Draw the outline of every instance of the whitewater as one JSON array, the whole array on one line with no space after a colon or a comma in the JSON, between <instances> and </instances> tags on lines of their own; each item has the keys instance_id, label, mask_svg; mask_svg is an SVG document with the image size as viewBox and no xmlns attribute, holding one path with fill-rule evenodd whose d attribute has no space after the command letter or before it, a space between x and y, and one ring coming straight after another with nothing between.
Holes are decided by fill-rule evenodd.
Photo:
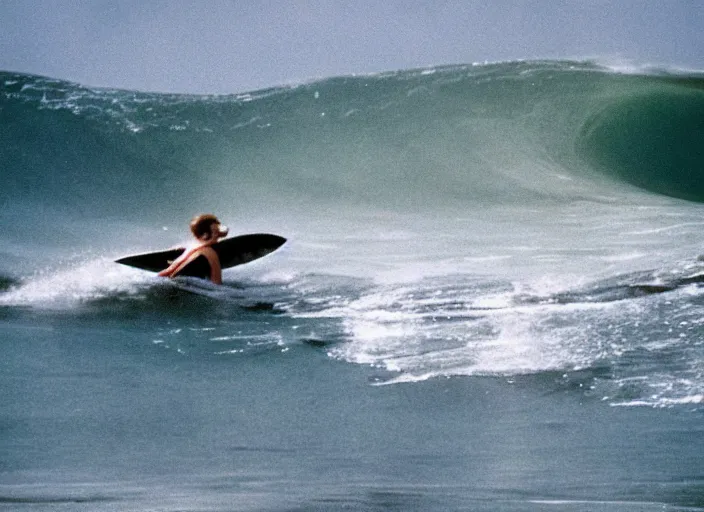
<instances>
[{"instance_id":1,"label":"whitewater","mask_svg":"<svg viewBox=\"0 0 704 512\"><path fill-rule=\"evenodd\" d=\"M0 71L0 324L3 345L0 510L704 510L704 434L704 254L701 237L704 220L704 74L684 71L612 68L587 61L523 61L451 66L324 79L296 85L222 96L164 94L93 88L45 77ZM199 212L214 212L235 234L269 232L288 238L286 246L268 257L224 272L224 284L196 295L187 279L171 281L113 263L120 256L186 244L188 219Z\"/></svg>"}]
</instances>

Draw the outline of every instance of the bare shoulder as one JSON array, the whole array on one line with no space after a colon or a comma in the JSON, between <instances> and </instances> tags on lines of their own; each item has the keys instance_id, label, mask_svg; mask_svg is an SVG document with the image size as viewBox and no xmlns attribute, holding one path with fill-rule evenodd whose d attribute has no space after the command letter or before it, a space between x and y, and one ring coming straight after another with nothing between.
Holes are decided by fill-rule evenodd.
<instances>
[{"instance_id":1,"label":"bare shoulder","mask_svg":"<svg viewBox=\"0 0 704 512\"><path fill-rule=\"evenodd\" d=\"M217 253L213 248L212 246L204 246L198 249L198 253L207 256L205 257L216 256L217 258Z\"/></svg>"},{"instance_id":2,"label":"bare shoulder","mask_svg":"<svg viewBox=\"0 0 704 512\"><path fill-rule=\"evenodd\" d=\"M217 253L212 246L203 246L196 251L198 256L202 255L210 262L219 261L219 257Z\"/></svg>"}]
</instances>

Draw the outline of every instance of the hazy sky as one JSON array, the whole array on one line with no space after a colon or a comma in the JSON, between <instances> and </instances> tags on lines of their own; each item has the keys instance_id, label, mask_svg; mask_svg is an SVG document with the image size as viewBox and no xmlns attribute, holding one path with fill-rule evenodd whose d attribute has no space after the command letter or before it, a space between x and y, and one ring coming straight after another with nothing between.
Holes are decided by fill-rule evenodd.
<instances>
[{"instance_id":1,"label":"hazy sky","mask_svg":"<svg viewBox=\"0 0 704 512\"><path fill-rule=\"evenodd\" d=\"M334 75L372 72L445 64L519 59L599 57L704 70L704 0L239 0L0 0L0 69L36 73L92 85L145 90L208 93L231 93Z\"/></svg>"}]
</instances>

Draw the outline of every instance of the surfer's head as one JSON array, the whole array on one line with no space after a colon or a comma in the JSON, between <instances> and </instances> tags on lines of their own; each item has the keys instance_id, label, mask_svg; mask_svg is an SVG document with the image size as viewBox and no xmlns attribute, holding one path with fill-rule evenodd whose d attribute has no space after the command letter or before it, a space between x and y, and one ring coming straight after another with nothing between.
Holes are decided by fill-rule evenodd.
<instances>
[{"instance_id":1,"label":"surfer's head","mask_svg":"<svg viewBox=\"0 0 704 512\"><path fill-rule=\"evenodd\" d=\"M200 214L193 218L190 224L191 231L196 238L203 241L213 241L228 235L228 228L222 225L217 217L211 214Z\"/></svg>"}]
</instances>

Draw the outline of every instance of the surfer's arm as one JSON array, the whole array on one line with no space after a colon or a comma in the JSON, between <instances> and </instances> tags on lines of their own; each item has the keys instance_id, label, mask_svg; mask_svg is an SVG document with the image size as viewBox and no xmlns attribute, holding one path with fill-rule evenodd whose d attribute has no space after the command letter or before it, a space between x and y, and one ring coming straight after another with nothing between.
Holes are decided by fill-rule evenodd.
<instances>
[{"instance_id":1,"label":"surfer's arm","mask_svg":"<svg viewBox=\"0 0 704 512\"><path fill-rule=\"evenodd\" d=\"M180 271L198 255L198 251L185 251L165 269L158 273L158 276L165 277L173 277Z\"/></svg>"},{"instance_id":2,"label":"surfer's arm","mask_svg":"<svg viewBox=\"0 0 704 512\"><path fill-rule=\"evenodd\" d=\"M157 274L163 277L174 277L188 265L199 257L204 256L208 262L211 271L210 276L210 280L215 284L222 285L222 272L219 258L215 250L208 246L203 246L194 250L185 253L178 258L166 269Z\"/></svg>"}]
</instances>

